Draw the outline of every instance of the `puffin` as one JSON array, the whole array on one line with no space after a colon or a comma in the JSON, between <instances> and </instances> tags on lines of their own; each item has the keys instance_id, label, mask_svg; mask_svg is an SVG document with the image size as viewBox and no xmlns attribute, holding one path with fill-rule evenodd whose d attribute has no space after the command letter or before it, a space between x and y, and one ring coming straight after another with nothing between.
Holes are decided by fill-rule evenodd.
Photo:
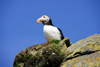
<instances>
[{"instance_id":1,"label":"puffin","mask_svg":"<svg viewBox=\"0 0 100 67\"><path fill-rule=\"evenodd\" d=\"M44 27L43 25L43 33L45 38L46 38L48 44L49 41L54 39L59 40L63 40L64 38L62 31L58 28L53 25L52 22L52 21L49 16L45 15L43 15L43 16L37 19L37 23L43 23Z\"/></svg>"}]
</instances>

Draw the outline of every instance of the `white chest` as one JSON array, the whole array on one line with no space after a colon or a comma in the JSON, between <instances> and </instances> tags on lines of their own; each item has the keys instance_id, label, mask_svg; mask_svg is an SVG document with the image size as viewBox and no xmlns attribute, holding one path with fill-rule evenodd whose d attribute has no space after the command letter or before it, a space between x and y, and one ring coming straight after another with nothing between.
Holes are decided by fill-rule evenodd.
<instances>
[{"instance_id":1,"label":"white chest","mask_svg":"<svg viewBox=\"0 0 100 67\"><path fill-rule=\"evenodd\" d=\"M44 25L44 27L43 32L46 39L48 41L52 39L54 39L61 40L60 36L61 38L60 32L56 27L48 25Z\"/></svg>"}]
</instances>

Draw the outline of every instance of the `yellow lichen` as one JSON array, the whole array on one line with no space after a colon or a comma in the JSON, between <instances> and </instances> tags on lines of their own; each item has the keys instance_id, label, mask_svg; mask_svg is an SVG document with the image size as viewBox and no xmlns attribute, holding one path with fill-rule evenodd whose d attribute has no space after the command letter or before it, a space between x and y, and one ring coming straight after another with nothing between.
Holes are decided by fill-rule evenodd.
<instances>
[{"instance_id":1,"label":"yellow lichen","mask_svg":"<svg viewBox=\"0 0 100 67\"><path fill-rule=\"evenodd\" d=\"M70 52L71 51L67 51L67 56Z\"/></svg>"},{"instance_id":2,"label":"yellow lichen","mask_svg":"<svg viewBox=\"0 0 100 67\"><path fill-rule=\"evenodd\" d=\"M100 57L98 57L97 60L97 62L100 61Z\"/></svg>"},{"instance_id":3,"label":"yellow lichen","mask_svg":"<svg viewBox=\"0 0 100 67\"><path fill-rule=\"evenodd\" d=\"M90 58L86 58L82 61L85 61L89 59Z\"/></svg>"},{"instance_id":4,"label":"yellow lichen","mask_svg":"<svg viewBox=\"0 0 100 67\"><path fill-rule=\"evenodd\" d=\"M65 43L64 42L64 47L67 47Z\"/></svg>"},{"instance_id":5,"label":"yellow lichen","mask_svg":"<svg viewBox=\"0 0 100 67\"><path fill-rule=\"evenodd\" d=\"M72 61L70 60L66 61L68 62Z\"/></svg>"},{"instance_id":6,"label":"yellow lichen","mask_svg":"<svg viewBox=\"0 0 100 67\"><path fill-rule=\"evenodd\" d=\"M100 53L100 51L97 52Z\"/></svg>"},{"instance_id":7,"label":"yellow lichen","mask_svg":"<svg viewBox=\"0 0 100 67\"><path fill-rule=\"evenodd\" d=\"M93 63L89 63L89 65L95 65Z\"/></svg>"},{"instance_id":8,"label":"yellow lichen","mask_svg":"<svg viewBox=\"0 0 100 67\"><path fill-rule=\"evenodd\" d=\"M78 55L80 55L76 53L80 52L81 48L80 48L76 50L71 54L69 55L73 57Z\"/></svg>"},{"instance_id":9,"label":"yellow lichen","mask_svg":"<svg viewBox=\"0 0 100 67\"><path fill-rule=\"evenodd\" d=\"M66 39L65 37L65 40L69 40L68 36Z\"/></svg>"},{"instance_id":10,"label":"yellow lichen","mask_svg":"<svg viewBox=\"0 0 100 67\"><path fill-rule=\"evenodd\" d=\"M90 58L87 62L87 63L91 62L92 59Z\"/></svg>"},{"instance_id":11,"label":"yellow lichen","mask_svg":"<svg viewBox=\"0 0 100 67\"><path fill-rule=\"evenodd\" d=\"M75 56L81 55L79 54L75 54Z\"/></svg>"},{"instance_id":12,"label":"yellow lichen","mask_svg":"<svg viewBox=\"0 0 100 67\"><path fill-rule=\"evenodd\" d=\"M80 51L83 51L84 50L83 46Z\"/></svg>"},{"instance_id":13,"label":"yellow lichen","mask_svg":"<svg viewBox=\"0 0 100 67\"><path fill-rule=\"evenodd\" d=\"M94 43L92 43L88 45L87 48L92 48Z\"/></svg>"},{"instance_id":14,"label":"yellow lichen","mask_svg":"<svg viewBox=\"0 0 100 67\"><path fill-rule=\"evenodd\" d=\"M91 59L91 57L89 61L93 60Z\"/></svg>"},{"instance_id":15,"label":"yellow lichen","mask_svg":"<svg viewBox=\"0 0 100 67\"><path fill-rule=\"evenodd\" d=\"M89 59L90 58L85 58L83 61L88 64L92 59L91 58Z\"/></svg>"},{"instance_id":16,"label":"yellow lichen","mask_svg":"<svg viewBox=\"0 0 100 67\"><path fill-rule=\"evenodd\" d=\"M78 67L75 65L71 66L74 67Z\"/></svg>"},{"instance_id":17,"label":"yellow lichen","mask_svg":"<svg viewBox=\"0 0 100 67\"><path fill-rule=\"evenodd\" d=\"M95 44L95 49L99 48L98 47L98 43Z\"/></svg>"}]
</instances>

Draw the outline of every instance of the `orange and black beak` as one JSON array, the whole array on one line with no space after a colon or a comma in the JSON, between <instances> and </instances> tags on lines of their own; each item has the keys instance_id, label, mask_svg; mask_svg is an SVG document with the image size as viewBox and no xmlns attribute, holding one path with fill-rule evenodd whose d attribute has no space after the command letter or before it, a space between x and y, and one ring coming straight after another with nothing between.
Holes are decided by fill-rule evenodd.
<instances>
[{"instance_id":1,"label":"orange and black beak","mask_svg":"<svg viewBox=\"0 0 100 67\"><path fill-rule=\"evenodd\" d=\"M37 21L37 23L42 23L43 21L43 20L39 18Z\"/></svg>"}]
</instances>

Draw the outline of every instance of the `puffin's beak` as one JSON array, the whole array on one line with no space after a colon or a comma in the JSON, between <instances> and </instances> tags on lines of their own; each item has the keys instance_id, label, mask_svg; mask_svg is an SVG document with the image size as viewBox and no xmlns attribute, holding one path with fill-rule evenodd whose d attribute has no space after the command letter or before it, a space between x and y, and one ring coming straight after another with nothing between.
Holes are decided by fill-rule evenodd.
<instances>
[{"instance_id":1,"label":"puffin's beak","mask_svg":"<svg viewBox=\"0 0 100 67\"><path fill-rule=\"evenodd\" d=\"M43 20L41 19L42 20L38 19L37 22L37 23L42 23ZM40 21L41 21L42 22L40 22Z\"/></svg>"}]
</instances>

